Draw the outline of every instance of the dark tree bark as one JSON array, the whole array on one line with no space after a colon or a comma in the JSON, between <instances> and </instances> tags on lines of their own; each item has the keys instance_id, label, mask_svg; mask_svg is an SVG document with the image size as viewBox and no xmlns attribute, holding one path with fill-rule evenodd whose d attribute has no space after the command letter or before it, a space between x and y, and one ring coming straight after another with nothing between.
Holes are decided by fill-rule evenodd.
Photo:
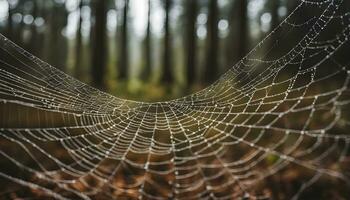
<instances>
[{"instance_id":1,"label":"dark tree bark","mask_svg":"<svg viewBox=\"0 0 350 200\"><path fill-rule=\"evenodd\" d=\"M22 20L17 24L12 24L12 32L11 36L14 41L20 46L25 46L25 42L24 40L23 33L25 29L26 24L25 26L24 20ZM23 9L24 5L23 6L24 2L19 1L16 7L12 11L14 12L11 14L14 14L17 9Z\"/></svg>"},{"instance_id":2,"label":"dark tree bark","mask_svg":"<svg viewBox=\"0 0 350 200\"><path fill-rule=\"evenodd\" d=\"M230 68L246 55L248 51L249 41L248 34L248 29L247 25L248 21L247 17L247 0L239 0L232 3L230 22L230 30L228 38L229 42L228 41L226 50L227 56L227 60L226 62L227 68Z\"/></svg>"},{"instance_id":3,"label":"dark tree bark","mask_svg":"<svg viewBox=\"0 0 350 200\"><path fill-rule=\"evenodd\" d=\"M81 54L82 46L82 37L81 33L82 25L82 12L81 14L83 4L83 0L80 0L79 9L79 17L78 28L76 34L75 54L75 68L74 73L76 78L81 78L82 71L81 67L81 58L82 52Z\"/></svg>"},{"instance_id":4,"label":"dark tree bark","mask_svg":"<svg viewBox=\"0 0 350 200\"><path fill-rule=\"evenodd\" d=\"M196 58L197 60L196 53L196 46L197 42L196 33L196 22L198 11L198 5L197 0L188 0L186 6L187 10L186 17L187 18L186 23L186 27L187 31L186 36L186 42L185 46L186 48L185 53L187 50L186 56L187 56L186 60L187 78L187 83L188 85L192 85L194 83L196 75L195 71L196 69Z\"/></svg>"},{"instance_id":5,"label":"dark tree bark","mask_svg":"<svg viewBox=\"0 0 350 200\"><path fill-rule=\"evenodd\" d=\"M28 48L34 55L38 56L39 52L40 52L37 39L38 39L38 34L36 25L33 23L30 28L31 28L31 40L29 41ZM38 16L38 3L37 1L33 1L33 6L32 15L35 20Z\"/></svg>"},{"instance_id":6,"label":"dark tree bark","mask_svg":"<svg viewBox=\"0 0 350 200\"><path fill-rule=\"evenodd\" d=\"M106 1L99 0L95 0L94 2L95 12L95 22L93 30L94 30L93 34L93 42L92 69L92 73L93 83L97 88L101 89L105 89L104 78L105 71L106 65L107 50L106 37Z\"/></svg>"},{"instance_id":7,"label":"dark tree bark","mask_svg":"<svg viewBox=\"0 0 350 200\"><path fill-rule=\"evenodd\" d=\"M12 19L13 13L13 9L10 5L9 7L8 14L7 26L6 35L7 33L7 38L10 38L8 39L13 40L13 23Z\"/></svg>"},{"instance_id":8,"label":"dark tree bark","mask_svg":"<svg viewBox=\"0 0 350 200\"><path fill-rule=\"evenodd\" d=\"M271 20L270 24L271 26L271 31L275 29L279 25L280 21L278 11L280 5L279 1L271 0L270 1L270 6L269 4L271 11ZM268 41L270 42L268 44L271 51L270 55L274 57L275 56L279 56L279 52L277 48L280 48L279 42L280 38L280 29L277 29L270 37ZM272 48L274 49L271 49Z\"/></svg>"},{"instance_id":9,"label":"dark tree bark","mask_svg":"<svg viewBox=\"0 0 350 200\"><path fill-rule=\"evenodd\" d=\"M44 58L44 52L43 50L45 37L45 33L44 24L41 26L39 26L35 25L36 33L36 39L35 37L36 44L36 48L38 49L37 53L38 52L37 56L41 57L39 58ZM48 18L47 17L47 15L45 12L45 0L41 0L43 1L38 1L37 10L38 16L43 18L44 19Z\"/></svg>"},{"instance_id":10,"label":"dark tree bark","mask_svg":"<svg viewBox=\"0 0 350 200\"><path fill-rule=\"evenodd\" d=\"M152 59L151 46L152 46L151 41L151 8L151 0L148 0L148 8L147 23L146 36L144 42L144 56L145 62L143 71L142 75L142 79L144 80L148 80L151 74Z\"/></svg>"},{"instance_id":11,"label":"dark tree bark","mask_svg":"<svg viewBox=\"0 0 350 200\"><path fill-rule=\"evenodd\" d=\"M55 3L53 8L50 14L50 28L49 33L50 31L49 38L49 44L48 48L50 52L49 55L49 63L51 63L56 67L64 71L65 71L67 52L67 41L65 37L60 33L62 33L62 29L66 26L67 22L67 12L64 4L59 4Z\"/></svg>"},{"instance_id":12,"label":"dark tree bark","mask_svg":"<svg viewBox=\"0 0 350 200\"><path fill-rule=\"evenodd\" d=\"M121 32L120 51L120 56L119 61L120 59L119 68L119 78L123 80L127 79L128 75L129 60L128 45L128 16L129 4L129 0L125 0L125 2L123 10L123 14Z\"/></svg>"},{"instance_id":13,"label":"dark tree bark","mask_svg":"<svg viewBox=\"0 0 350 200\"><path fill-rule=\"evenodd\" d=\"M280 2L278 1L273 0L272 2L271 0L271 13L272 17L271 26L272 29L276 28L279 24L280 20L279 19L278 10L280 6Z\"/></svg>"},{"instance_id":14,"label":"dark tree bark","mask_svg":"<svg viewBox=\"0 0 350 200\"><path fill-rule=\"evenodd\" d=\"M171 37L170 30L169 17L170 11L172 4L172 0L164 0L165 2L165 12L164 31L165 32L164 39L164 47L163 52L164 50L163 59L163 71L162 82L169 84L173 82L172 65L172 52Z\"/></svg>"},{"instance_id":15,"label":"dark tree bark","mask_svg":"<svg viewBox=\"0 0 350 200\"><path fill-rule=\"evenodd\" d=\"M238 57L239 59L243 58L246 54L248 50L247 50L249 45L247 44L248 42L248 31L247 27L248 23L248 18L247 14L248 2L247 0L239 0L238 2L239 20L239 28L238 45Z\"/></svg>"},{"instance_id":16,"label":"dark tree bark","mask_svg":"<svg viewBox=\"0 0 350 200\"><path fill-rule=\"evenodd\" d=\"M206 56L206 62L204 80L207 83L211 83L216 80L218 73L218 26L218 9L217 0L210 0L209 3L209 9L207 27L208 36L207 34Z\"/></svg>"}]
</instances>

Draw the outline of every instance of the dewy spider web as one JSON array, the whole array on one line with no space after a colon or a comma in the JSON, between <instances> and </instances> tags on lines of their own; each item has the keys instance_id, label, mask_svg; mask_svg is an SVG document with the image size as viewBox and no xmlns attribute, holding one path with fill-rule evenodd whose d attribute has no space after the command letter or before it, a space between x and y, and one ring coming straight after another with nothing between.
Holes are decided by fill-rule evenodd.
<instances>
[{"instance_id":1,"label":"dewy spider web","mask_svg":"<svg viewBox=\"0 0 350 200\"><path fill-rule=\"evenodd\" d=\"M348 119L349 85L350 15L348 2L335 0L313 1L302 0L290 16L243 59L211 86L195 94L165 102L146 103L120 99L87 86L35 57L1 36L0 65L0 104L1 114L0 143L0 175L2 183L8 182L2 189L1 195L5 196L14 193L20 196L31 194L33 198L78 199L118 199L124 197L146 199L226 199L301 198L304 193L317 183L345 185L349 189L349 150L350 136L347 132L349 126ZM279 177L293 182L288 190L278 184Z\"/></svg>"}]
</instances>

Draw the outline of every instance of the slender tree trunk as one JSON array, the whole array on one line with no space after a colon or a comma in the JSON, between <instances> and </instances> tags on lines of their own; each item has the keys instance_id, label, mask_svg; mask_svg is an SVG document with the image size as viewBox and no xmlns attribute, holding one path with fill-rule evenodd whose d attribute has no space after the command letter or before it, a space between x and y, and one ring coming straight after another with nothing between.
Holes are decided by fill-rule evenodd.
<instances>
[{"instance_id":1,"label":"slender tree trunk","mask_svg":"<svg viewBox=\"0 0 350 200\"><path fill-rule=\"evenodd\" d=\"M31 28L31 39L29 43L29 48L28 48L34 55L38 56L38 55L40 51L38 45L38 40L37 42L38 35L37 28L35 24L33 23L30 28ZM37 1L33 1L33 6L32 15L35 20L38 16L38 3Z\"/></svg>"},{"instance_id":2,"label":"slender tree trunk","mask_svg":"<svg viewBox=\"0 0 350 200\"><path fill-rule=\"evenodd\" d=\"M279 1L271 0L270 0L271 16L271 24L270 22L271 27L271 31L278 27L280 21L279 18L278 10L280 6L280 5ZM276 30L270 37L268 41L269 41L269 48L271 49L270 54L271 57L272 55L274 59L276 55L277 57L280 55L278 50L277 48L281 47L279 46L280 34L280 30Z\"/></svg>"},{"instance_id":3,"label":"slender tree trunk","mask_svg":"<svg viewBox=\"0 0 350 200\"><path fill-rule=\"evenodd\" d=\"M67 41L65 37L61 34L63 28L66 26L67 22L67 12L65 8L64 4L57 4L55 3L52 11L50 14L50 29L49 42L50 44L48 48L50 49L49 59L50 63L53 63L53 67L54 66L64 71L65 71L67 52Z\"/></svg>"},{"instance_id":4,"label":"slender tree trunk","mask_svg":"<svg viewBox=\"0 0 350 200\"><path fill-rule=\"evenodd\" d=\"M217 78L218 72L218 26L218 15L217 0L210 0L209 3L209 9L207 27L208 36L207 34L206 57L206 62L204 80L207 83L212 83Z\"/></svg>"},{"instance_id":5,"label":"slender tree trunk","mask_svg":"<svg viewBox=\"0 0 350 200\"><path fill-rule=\"evenodd\" d=\"M165 33L164 38L164 45L163 64L163 71L162 82L169 84L173 82L172 63L172 52L171 37L170 30L169 17L170 11L172 4L172 0L165 0L165 14L164 29Z\"/></svg>"},{"instance_id":6,"label":"slender tree trunk","mask_svg":"<svg viewBox=\"0 0 350 200\"><path fill-rule=\"evenodd\" d=\"M82 52L81 54L82 46L82 37L81 33L82 25L82 12L81 14L83 4L83 0L80 0L79 9L79 17L78 28L76 33L76 37L75 54L75 68L74 73L76 78L81 78L82 71L81 67L81 58Z\"/></svg>"},{"instance_id":7,"label":"slender tree trunk","mask_svg":"<svg viewBox=\"0 0 350 200\"><path fill-rule=\"evenodd\" d=\"M247 17L247 0L239 0L232 3L231 13L230 20L230 32L228 37L228 41L226 49L227 58L226 62L227 68L230 68L246 55L248 51L249 41L249 34L247 26L248 21Z\"/></svg>"},{"instance_id":8,"label":"slender tree trunk","mask_svg":"<svg viewBox=\"0 0 350 200\"><path fill-rule=\"evenodd\" d=\"M187 55L186 61L187 69L187 81L188 85L192 85L194 83L196 75L195 71L196 69L196 58L197 60L196 53L196 43L197 45L196 36L196 24L198 5L197 0L189 0L187 6L186 6L188 9L186 14L187 16L187 22L186 26L187 30L186 37L187 35L186 43L186 47L187 51L186 55Z\"/></svg>"},{"instance_id":9,"label":"slender tree trunk","mask_svg":"<svg viewBox=\"0 0 350 200\"><path fill-rule=\"evenodd\" d=\"M25 26L26 26L24 22L23 21L22 19L18 24L15 24L17 25L13 27L13 36L12 36L14 40L17 44L21 46L25 46L25 41L23 35L24 29L25 31ZM19 6L21 5L18 5L19 9L20 8Z\"/></svg>"},{"instance_id":10,"label":"slender tree trunk","mask_svg":"<svg viewBox=\"0 0 350 200\"><path fill-rule=\"evenodd\" d=\"M151 46L151 8L151 0L148 0L148 7L147 24L146 35L144 43L144 56L145 62L142 77L143 80L148 80L151 74L152 59Z\"/></svg>"},{"instance_id":11,"label":"slender tree trunk","mask_svg":"<svg viewBox=\"0 0 350 200\"><path fill-rule=\"evenodd\" d=\"M11 39L12 41L13 39L13 23L12 19L13 13L13 9L10 5L9 7L8 13L7 28L7 38Z\"/></svg>"},{"instance_id":12,"label":"slender tree trunk","mask_svg":"<svg viewBox=\"0 0 350 200\"><path fill-rule=\"evenodd\" d=\"M120 57L119 72L119 78L123 80L127 79L128 75L129 60L128 47L128 14L129 4L129 0L125 0L125 2L123 10L122 28L121 35Z\"/></svg>"},{"instance_id":13,"label":"slender tree trunk","mask_svg":"<svg viewBox=\"0 0 350 200\"><path fill-rule=\"evenodd\" d=\"M248 16L247 12L248 6L248 1L246 0L240 0L238 1L239 21L239 34L237 42L238 42L238 59L241 59L247 54L249 45L248 44L248 27L247 29L248 21ZM276 1L278 0L273 0Z\"/></svg>"},{"instance_id":14,"label":"slender tree trunk","mask_svg":"<svg viewBox=\"0 0 350 200\"><path fill-rule=\"evenodd\" d=\"M92 65L92 71L93 83L96 87L101 89L105 89L104 78L106 63L107 48L106 39L106 1L99 0L95 0L94 2L95 10L95 18L96 20L94 26L93 46Z\"/></svg>"},{"instance_id":15,"label":"slender tree trunk","mask_svg":"<svg viewBox=\"0 0 350 200\"><path fill-rule=\"evenodd\" d=\"M43 51L45 35L44 27L44 23L42 26L39 26L35 25L37 35L35 40L36 42L36 48L38 49L38 53L37 56L41 57L39 58L44 58L44 51ZM38 0L38 16L43 17L41 18L46 19L45 6L45 0Z\"/></svg>"},{"instance_id":16,"label":"slender tree trunk","mask_svg":"<svg viewBox=\"0 0 350 200\"><path fill-rule=\"evenodd\" d=\"M237 44L236 42L238 38L237 37L238 33L237 26L237 20L238 22L237 15L237 11L236 13L237 7L237 1L233 1L231 7L229 18L229 34L227 38L226 49L226 66L227 68L231 68L237 61Z\"/></svg>"},{"instance_id":17,"label":"slender tree trunk","mask_svg":"<svg viewBox=\"0 0 350 200\"><path fill-rule=\"evenodd\" d=\"M279 19L278 10L280 6L280 5L279 1L276 1L274 0L270 2L272 3L271 7L271 13L272 17L271 26L272 29L276 28L279 24L280 20Z\"/></svg>"}]
</instances>

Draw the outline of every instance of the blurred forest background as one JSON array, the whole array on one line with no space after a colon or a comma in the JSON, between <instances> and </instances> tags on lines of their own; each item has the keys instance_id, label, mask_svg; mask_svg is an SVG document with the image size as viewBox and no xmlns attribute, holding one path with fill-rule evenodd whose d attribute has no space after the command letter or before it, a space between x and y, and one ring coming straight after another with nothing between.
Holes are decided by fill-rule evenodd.
<instances>
[{"instance_id":1,"label":"blurred forest background","mask_svg":"<svg viewBox=\"0 0 350 200\"><path fill-rule=\"evenodd\" d=\"M83 82L120 97L143 101L159 101L179 97L199 90L211 84L242 58L280 23L300 2L299 0L0 0L0 33L39 58ZM295 193L295 186L303 182L305 173L293 165L286 169L286 176L277 176L267 180L275 194L285 196ZM304 199L322 199L318 196L327 196L323 199L346 199L339 196L349 196L347 186L341 182L333 182L326 179L314 186ZM3 104L4 113L11 117L1 117L6 120L22 123L16 112L21 113L21 109L10 110L8 104ZM286 126L305 124L305 118L294 117ZM337 56L348 62L347 53L350 45ZM7 139L1 141L0 147L11 150L12 146L6 146ZM1 178L4 188L17 189ZM317 94L324 90L314 87L310 87ZM335 146L324 143L325 148L332 150ZM338 68L331 68L324 68L328 73ZM344 0L348 10L350 0ZM268 142L276 138L266 136ZM307 16L314 14L311 10L304 9L309 12ZM270 37L272 41L277 40L274 35ZM327 89L332 87L333 83L328 83ZM349 166L347 160L346 166L347 174ZM340 198L326 198L330 195ZM310 113L307 118L314 118ZM282 44L281 48L289 46ZM333 188L327 188L331 183Z\"/></svg>"},{"instance_id":2,"label":"blurred forest background","mask_svg":"<svg viewBox=\"0 0 350 200\"><path fill-rule=\"evenodd\" d=\"M31 53L80 80L117 96L147 101L163 100L187 94L200 89L212 83L222 74L230 68L275 27L299 1L275 0L0 0L0 32Z\"/></svg>"}]
</instances>

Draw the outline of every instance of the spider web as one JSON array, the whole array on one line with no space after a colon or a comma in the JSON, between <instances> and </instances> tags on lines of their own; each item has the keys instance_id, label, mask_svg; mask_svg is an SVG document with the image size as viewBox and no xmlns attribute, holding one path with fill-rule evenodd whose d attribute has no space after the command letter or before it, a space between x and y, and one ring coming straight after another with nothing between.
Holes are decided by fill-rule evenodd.
<instances>
[{"instance_id":1,"label":"spider web","mask_svg":"<svg viewBox=\"0 0 350 200\"><path fill-rule=\"evenodd\" d=\"M350 27L350 15L346 1L335 0L313 1L303 0L287 18L244 58L212 85L194 94L170 101L149 103L121 99L100 91L76 80L30 54L0 35L0 106L1 114L0 143L0 177L8 182L1 192L2 197L17 192L19 196L26 187L34 197L62 199L115 199L123 197L145 199L228 199L301 198L304 192L317 183L345 185L349 189L349 145L350 141L348 115L350 69L348 60ZM278 181L284 178L291 182L288 190Z\"/></svg>"}]
</instances>

